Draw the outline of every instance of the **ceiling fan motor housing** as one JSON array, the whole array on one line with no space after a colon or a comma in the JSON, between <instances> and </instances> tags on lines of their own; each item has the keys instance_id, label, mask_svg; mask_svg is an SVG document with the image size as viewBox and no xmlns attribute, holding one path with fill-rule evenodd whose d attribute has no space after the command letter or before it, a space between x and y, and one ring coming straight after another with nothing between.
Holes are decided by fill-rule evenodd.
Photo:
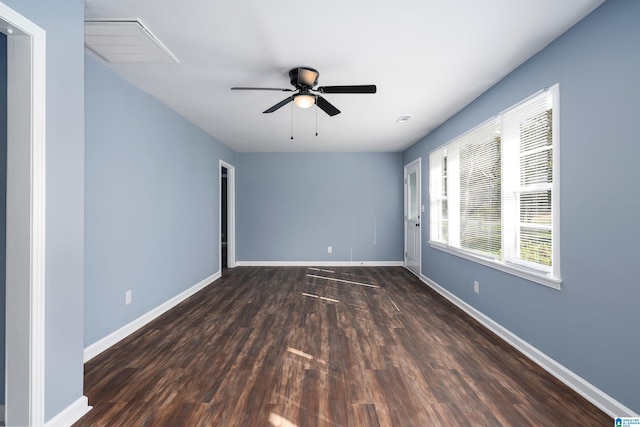
<instances>
[{"instance_id":1,"label":"ceiling fan motor housing","mask_svg":"<svg viewBox=\"0 0 640 427\"><path fill-rule=\"evenodd\" d=\"M319 72L313 68L303 67L296 68L292 68L289 72L290 81L292 85L299 89L306 88L313 88L318 82Z\"/></svg>"}]
</instances>

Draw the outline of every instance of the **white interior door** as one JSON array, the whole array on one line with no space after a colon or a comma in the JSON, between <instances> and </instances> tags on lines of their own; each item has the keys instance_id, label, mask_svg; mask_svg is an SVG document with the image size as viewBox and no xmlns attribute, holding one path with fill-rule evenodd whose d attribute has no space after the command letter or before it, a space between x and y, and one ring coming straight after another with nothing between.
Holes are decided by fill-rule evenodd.
<instances>
[{"instance_id":1,"label":"white interior door","mask_svg":"<svg viewBox=\"0 0 640 427\"><path fill-rule=\"evenodd\" d=\"M417 160L405 166L404 170L405 186L405 266L416 275L420 276L421 272L421 215L422 211L421 204L421 163L419 158Z\"/></svg>"}]
</instances>

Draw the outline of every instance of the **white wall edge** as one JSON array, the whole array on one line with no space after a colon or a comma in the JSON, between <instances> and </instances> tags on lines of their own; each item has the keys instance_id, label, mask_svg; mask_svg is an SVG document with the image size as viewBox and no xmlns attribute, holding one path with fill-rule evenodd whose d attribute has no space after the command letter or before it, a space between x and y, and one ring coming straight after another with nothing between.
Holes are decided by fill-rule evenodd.
<instances>
[{"instance_id":1,"label":"white wall edge","mask_svg":"<svg viewBox=\"0 0 640 427\"><path fill-rule=\"evenodd\" d=\"M219 271L172 298L126 325L85 348L83 354L84 363L85 363L150 322L215 281L221 277L221 272Z\"/></svg>"},{"instance_id":2,"label":"white wall edge","mask_svg":"<svg viewBox=\"0 0 640 427\"><path fill-rule=\"evenodd\" d=\"M86 396L83 396L77 400L54 417L52 419L45 423L45 427L67 427L72 425L90 411L92 407L88 405L88 400Z\"/></svg>"},{"instance_id":3,"label":"white wall edge","mask_svg":"<svg viewBox=\"0 0 640 427\"><path fill-rule=\"evenodd\" d=\"M237 261L236 266L256 266L279 267L299 266L304 267L343 267L358 266L381 267L403 266L403 261Z\"/></svg>"},{"instance_id":4,"label":"white wall edge","mask_svg":"<svg viewBox=\"0 0 640 427\"><path fill-rule=\"evenodd\" d=\"M0 19L15 31L7 39L7 76L8 80L7 103L8 127L7 142L7 229L15 234L7 233L7 247L13 248L7 253L14 252L11 262L7 261L7 347L13 347L11 352L7 351L5 371L12 373L5 378L5 421L27 423L33 426L44 425L45 403L45 285L46 161L46 31L4 4L0 2ZM16 336L24 336L26 330L26 340L16 340ZM27 300L29 304L27 309L21 304ZM16 311L10 312L9 307L14 307ZM20 326L15 328L14 321Z\"/></svg>"},{"instance_id":5,"label":"white wall edge","mask_svg":"<svg viewBox=\"0 0 640 427\"><path fill-rule=\"evenodd\" d=\"M524 355L611 417L636 417L640 416L630 409L590 383L521 338L487 316L424 275L420 275L419 279L472 317Z\"/></svg>"}]
</instances>

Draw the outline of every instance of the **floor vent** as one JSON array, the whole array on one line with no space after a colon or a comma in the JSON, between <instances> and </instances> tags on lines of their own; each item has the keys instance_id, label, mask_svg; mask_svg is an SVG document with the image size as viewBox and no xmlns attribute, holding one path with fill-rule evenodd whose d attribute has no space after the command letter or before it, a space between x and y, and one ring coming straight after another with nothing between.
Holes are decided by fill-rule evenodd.
<instances>
[{"instance_id":1,"label":"floor vent","mask_svg":"<svg viewBox=\"0 0 640 427\"><path fill-rule=\"evenodd\" d=\"M171 52L138 21L85 21L85 46L109 63L175 63L179 62Z\"/></svg>"}]
</instances>

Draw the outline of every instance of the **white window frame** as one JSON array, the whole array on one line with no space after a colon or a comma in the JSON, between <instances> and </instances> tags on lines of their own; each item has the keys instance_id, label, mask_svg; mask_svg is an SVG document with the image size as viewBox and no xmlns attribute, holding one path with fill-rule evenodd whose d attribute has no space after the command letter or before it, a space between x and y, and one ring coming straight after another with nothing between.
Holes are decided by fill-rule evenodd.
<instances>
[{"instance_id":1,"label":"white window frame","mask_svg":"<svg viewBox=\"0 0 640 427\"><path fill-rule=\"evenodd\" d=\"M536 93L517 104L505 110L495 117L430 152L429 156L430 230L430 238L429 243L431 247L552 288L559 290L562 282L560 272L560 200L559 115L559 84ZM505 211L505 198L508 192L519 194L528 189L519 186L519 166L514 168L508 165L519 165L519 151L511 152L505 148L510 141L502 140L502 256L498 257L478 253L460 247L459 235L460 219L459 203L451 200L459 196L459 167L456 163L456 153L450 152L456 149L456 142L466 135L494 120L501 121L502 116L526 104L533 99L540 97L543 92L549 96L553 115L552 124L552 184L537 185L536 189L551 189L552 216L550 228L552 232L551 250L552 254L552 265L548 267L509 256L513 251L513 241L520 241L508 230L520 230L513 222L519 223L519 212L515 209ZM441 211L443 201L448 199L448 240L443 237ZM443 194L442 158L447 156L447 195ZM511 245L511 251L506 250Z\"/></svg>"}]
</instances>

